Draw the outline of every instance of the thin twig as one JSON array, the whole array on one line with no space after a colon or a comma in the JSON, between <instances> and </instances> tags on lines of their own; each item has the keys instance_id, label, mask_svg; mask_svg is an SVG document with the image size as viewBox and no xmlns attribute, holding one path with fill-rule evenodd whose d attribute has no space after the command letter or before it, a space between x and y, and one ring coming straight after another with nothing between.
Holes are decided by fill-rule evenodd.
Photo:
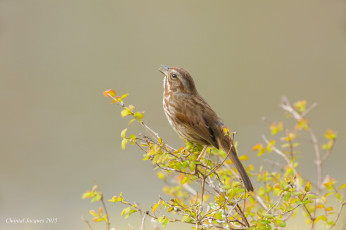
<instances>
[{"instance_id":1,"label":"thin twig","mask_svg":"<svg viewBox=\"0 0 346 230\"><path fill-rule=\"evenodd\" d=\"M246 227L250 227L250 225L245 215L241 209L238 203L237 205L237 209L236 210L239 214L245 223L246 225Z\"/></svg>"},{"instance_id":2,"label":"thin twig","mask_svg":"<svg viewBox=\"0 0 346 230\"><path fill-rule=\"evenodd\" d=\"M82 220L87 224L90 230L94 230L93 229L89 221L87 220L82 216Z\"/></svg>"},{"instance_id":3,"label":"thin twig","mask_svg":"<svg viewBox=\"0 0 346 230\"><path fill-rule=\"evenodd\" d=\"M310 125L309 125L308 129L314 149L316 158L315 165L316 163L317 173L317 182L318 194L321 195L322 189L322 165L321 156L320 152L317 138ZM284 98L283 96L281 105L279 106L289 113L298 121L302 120L306 114L312 110L317 104L315 103L307 110L301 115L293 108L289 101L285 96Z\"/></svg>"},{"instance_id":4,"label":"thin twig","mask_svg":"<svg viewBox=\"0 0 346 230\"><path fill-rule=\"evenodd\" d=\"M139 122L146 130L154 139L158 140L160 137L154 130L150 128L147 124L140 120ZM109 97L111 97L114 101L118 102L116 104L120 105L121 107L126 108L126 106L124 102L120 101L114 97L109 93L107 93ZM170 148L170 149L174 151L176 150L172 147L166 144L166 146Z\"/></svg>"},{"instance_id":5,"label":"thin twig","mask_svg":"<svg viewBox=\"0 0 346 230\"><path fill-rule=\"evenodd\" d=\"M143 215L142 220L141 226L141 230L145 230L144 224L145 222L146 215Z\"/></svg>"},{"instance_id":6,"label":"thin twig","mask_svg":"<svg viewBox=\"0 0 346 230\"><path fill-rule=\"evenodd\" d=\"M255 195L257 196L252 196L253 198L257 200L260 205L266 210L267 213L269 209L268 208L265 204L264 202L259 195Z\"/></svg>"},{"instance_id":7,"label":"thin twig","mask_svg":"<svg viewBox=\"0 0 346 230\"><path fill-rule=\"evenodd\" d=\"M309 127L309 131L313 144L315 150L316 160L315 162L317 167L317 178L318 194L321 195L322 189L322 164L319 147L317 139L314 132L313 131L311 127Z\"/></svg>"},{"instance_id":8,"label":"thin twig","mask_svg":"<svg viewBox=\"0 0 346 230\"><path fill-rule=\"evenodd\" d=\"M302 117L304 117L313 109L318 105L317 103L313 103L309 108L305 110L306 111L302 113Z\"/></svg>"},{"instance_id":9,"label":"thin twig","mask_svg":"<svg viewBox=\"0 0 346 230\"><path fill-rule=\"evenodd\" d=\"M274 145L270 147L272 148L272 150L279 155L284 158L284 159L287 163L292 169L294 172L296 176L297 174L296 180L296 184L297 190L300 190L300 186L298 173L297 172L295 168L294 168L292 163L285 154ZM266 144L269 144L270 143L264 134L263 136L262 134L262 137Z\"/></svg>"},{"instance_id":10,"label":"thin twig","mask_svg":"<svg viewBox=\"0 0 346 230\"><path fill-rule=\"evenodd\" d=\"M341 215L343 207L346 205L345 201L346 199L346 190L345 190L343 198L341 202L340 203L339 210L338 208L337 216L334 222L334 225L330 226L328 230L331 230L335 225L338 221Z\"/></svg>"},{"instance_id":11,"label":"thin twig","mask_svg":"<svg viewBox=\"0 0 346 230\"><path fill-rule=\"evenodd\" d=\"M107 209L104 201L103 194L101 194L101 201L105 212L106 218L106 229L109 230L110 230L110 221Z\"/></svg>"}]
</instances>

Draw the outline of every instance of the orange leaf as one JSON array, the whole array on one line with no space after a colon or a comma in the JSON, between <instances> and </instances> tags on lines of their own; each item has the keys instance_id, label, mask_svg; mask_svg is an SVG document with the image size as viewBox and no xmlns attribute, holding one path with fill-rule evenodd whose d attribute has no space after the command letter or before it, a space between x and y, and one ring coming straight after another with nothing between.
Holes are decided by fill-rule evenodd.
<instances>
[{"instance_id":1,"label":"orange leaf","mask_svg":"<svg viewBox=\"0 0 346 230\"><path fill-rule=\"evenodd\" d=\"M263 144L256 144L252 149L253 151L260 150L263 148L262 145Z\"/></svg>"},{"instance_id":2,"label":"orange leaf","mask_svg":"<svg viewBox=\"0 0 346 230\"><path fill-rule=\"evenodd\" d=\"M180 152L184 150L185 148L185 146L184 146L180 148L176 151Z\"/></svg>"},{"instance_id":3,"label":"orange leaf","mask_svg":"<svg viewBox=\"0 0 346 230\"><path fill-rule=\"evenodd\" d=\"M104 96L109 97L115 97L116 96L116 92L113 90L110 89L103 92L103 94Z\"/></svg>"}]
</instances>

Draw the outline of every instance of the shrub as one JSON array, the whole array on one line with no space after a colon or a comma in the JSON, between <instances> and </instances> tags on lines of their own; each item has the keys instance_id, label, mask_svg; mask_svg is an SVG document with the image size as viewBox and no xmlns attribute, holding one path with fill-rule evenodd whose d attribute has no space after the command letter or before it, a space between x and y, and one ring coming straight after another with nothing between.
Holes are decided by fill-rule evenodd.
<instances>
[{"instance_id":1,"label":"shrub","mask_svg":"<svg viewBox=\"0 0 346 230\"><path fill-rule=\"evenodd\" d=\"M143 160L151 162L156 170L158 178L164 181L166 185L162 190L170 199L161 198L152 206L151 210L145 210L134 202L127 201L122 194L110 198L108 202L125 206L121 214L126 218L135 213L139 213L142 219L142 230L146 217L160 223L163 229L171 222L181 222L191 226L195 229L282 229L286 227L287 220L293 217L299 210L305 213L307 223L312 230L320 222L328 229L332 229L340 217L342 209L345 204L346 183L337 188L334 178L323 175L322 168L324 163L332 152L337 136L330 128L325 133L325 142L321 147L307 118L307 114L317 105L315 103L308 108L306 101L298 101L292 105L287 98L283 98L280 106L292 122L280 121L268 122L271 133L270 138L262 134L262 143L255 144L253 148L259 158L266 154L275 154L281 157L280 161L266 160L273 166L269 169L262 166L256 169L250 164L246 169L255 186L255 192L247 192L231 162L223 151L210 147L206 156L200 161L196 160L203 147L188 142L181 149L175 149L170 146L154 131L143 121L143 112L135 112L133 105L126 106L124 100L128 95L119 96L112 90L106 90L103 95L113 98L112 103L122 106L121 117L131 117L129 125L134 122L139 123L147 131L147 135L128 134L127 129L121 131L122 140L121 145L124 150L128 144L136 145L143 154ZM313 182L299 172L298 161L302 144L311 146L315 156L310 162L315 162L317 177L317 181ZM94 222L105 222L107 230L111 227L106 205L101 191L95 185L92 190L84 193L82 198L101 203L99 211L90 210ZM249 156L241 155L240 160L247 160ZM337 206L330 205L337 200ZM232 135L234 141L235 133L227 132ZM91 224L85 220L91 229ZM294 125L287 125L283 123L289 123Z\"/></svg>"}]
</instances>

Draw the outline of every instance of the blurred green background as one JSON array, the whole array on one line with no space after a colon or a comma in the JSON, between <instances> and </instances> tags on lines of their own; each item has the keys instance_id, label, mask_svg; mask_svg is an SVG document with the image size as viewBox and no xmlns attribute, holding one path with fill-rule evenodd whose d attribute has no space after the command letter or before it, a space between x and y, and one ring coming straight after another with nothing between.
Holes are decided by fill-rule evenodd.
<instances>
[{"instance_id":1,"label":"blurred green background","mask_svg":"<svg viewBox=\"0 0 346 230\"><path fill-rule=\"evenodd\" d=\"M0 101L1 105L0 134L0 229L88 229L81 219L81 214L91 220L88 210L99 207L81 199L81 194L97 182L107 199L122 192L128 200L134 200L147 209L158 200L163 183L157 179L150 163L142 161L138 149L130 146L123 152L120 146L120 131L127 126L128 119L120 118L120 108L110 104L110 100L102 95L103 90L114 88L119 94L130 93L127 103L133 103L139 111L145 111L145 121L174 147L181 147L183 143L169 126L162 109L162 76L157 70L160 64L183 67L191 73L201 94L232 129L237 131L240 153L250 155L251 159L246 164L254 163L256 167L262 163L251 150L252 146L261 141L262 132L270 135L266 124L260 120L263 115L272 120L284 120L284 114L278 107L281 96L285 95L292 100L306 99L310 103L317 102L319 106L308 117L322 144L324 131L329 127L338 132L338 140L333 154L326 163L324 173L335 177L339 184L345 182L346 114L346 2L342 0L239 1L233 0L207 1L190 0L162 1L157 0L135 1L103 0L0 0ZM127 220L120 217L121 206L110 205L109 209L112 223L116 229L125 229L129 223L139 230L139 217L135 215ZM300 169L306 177L316 179L312 147L302 153ZM29 218L36 219L49 217L58 218L58 224L5 224L5 218ZM302 216L301 212L296 216L300 222L292 223L290 229L302 229ZM137 125L131 125L129 132L142 131ZM173 224L166 229L183 229ZM341 223L336 229L346 229ZM96 229L102 229L103 225L96 225Z\"/></svg>"}]
</instances>

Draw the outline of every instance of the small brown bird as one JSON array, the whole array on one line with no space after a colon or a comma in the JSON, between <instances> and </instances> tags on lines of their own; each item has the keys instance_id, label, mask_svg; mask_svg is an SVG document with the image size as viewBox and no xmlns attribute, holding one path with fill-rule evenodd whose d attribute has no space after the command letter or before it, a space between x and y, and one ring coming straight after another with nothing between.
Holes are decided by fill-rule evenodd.
<instances>
[{"instance_id":1,"label":"small brown bird","mask_svg":"<svg viewBox=\"0 0 346 230\"><path fill-rule=\"evenodd\" d=\"M237 169L247 190L249 191L253 191L253 186L242 164L238 158L236 150L233 145L233 141L229 135L225 135L224 130L225 126L222 120L208 104L198 93L193 80L189 73L184 69L176 67L170 67L162 65L159 71L164 74L164 81L163 108L170 124L180 137L190 142L203 145L204 147L199 158L203 155L208 146L213 146L218 149L221 147L228 155Z\"/></svg>"}]
</instances>

